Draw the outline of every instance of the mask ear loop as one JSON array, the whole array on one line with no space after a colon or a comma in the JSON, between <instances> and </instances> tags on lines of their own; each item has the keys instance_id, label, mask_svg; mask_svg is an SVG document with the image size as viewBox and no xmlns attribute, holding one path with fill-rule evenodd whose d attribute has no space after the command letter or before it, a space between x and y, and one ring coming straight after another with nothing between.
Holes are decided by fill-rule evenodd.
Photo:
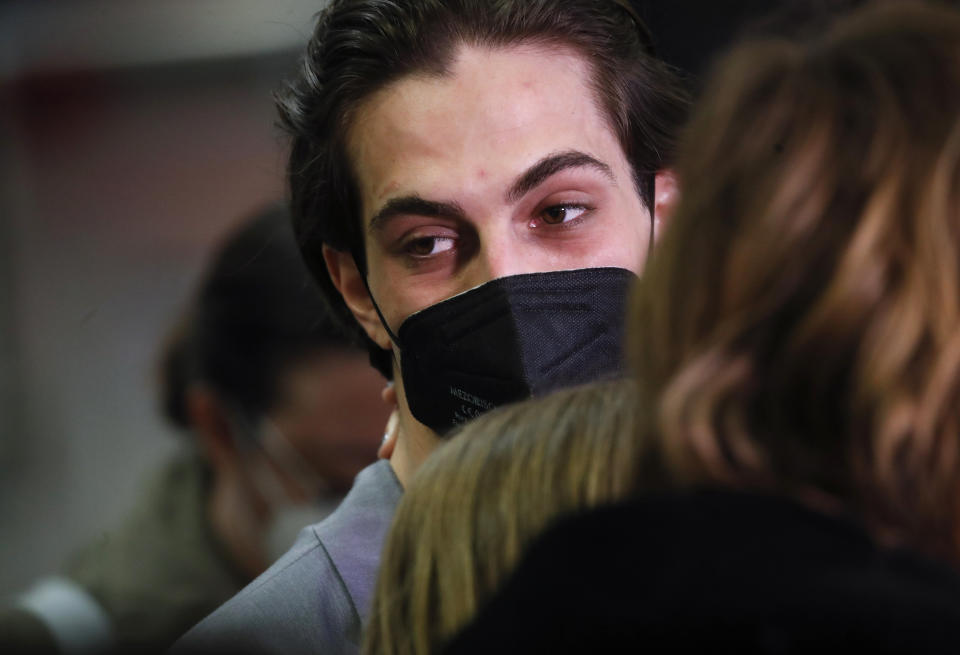
<instances>
[{"instance_id":1,"label":"mask ear loop","mask_svg":"<svg viewBox=\"0 0 960 655\"><path fill-rule=\"evenodd\" d=\"M237 447L242 461L257 493L269 508L271 513L286 501L286 494L282 484L274 472L265 470L252 456L253 452L261 453L272 459L264 447L259 432L248 415L235 405L230 405L230 421L232 429L236 434L234 438L234 443Z\"/></svg>"},{"instance_id":2,"label":"mask ear loop","mask_svg":"<svg viewBox=\"0 0 960 655\"><path fill-rule=\"evenodd\" d=\"M288 476L294 479L308 498L329 493L329 485L322 475L318 472L303 453L295 446L278 426L268 416L264 416L261 422L262 430L258 443L265 454L271 460Z\"/></svg>"},{"instance_id":3,"label":"mask ear loop","mask_svg":"<svg viewBox=\"0 0 960 655\"><path fill-rule=\"evenodd\" d=\"M370 288L365 271L362 275L363 283L366 289L380 321L392 342L396 345L398 349L402 351L403 347L400 340L392 330L389 325L379 307ZM394 361L398 368L400 363L395 350L391 350L391 354Z\"/></svg>"},{"instance_id":4,"label":"mask ear loop","mask_svg":"<svg viewBox=\"0 0 960 655\"><path fill-rule=\"evenodd\" d=\"M267 458L284 475L292 478L300 489L308 499L329 493L329 485L320 473L311 465L307 459L290 441L283 432L268 416L264 416L256 424L241 410L234 405L231 410L231 422L241 441L238 445L258 492L271 507L275 508L289 502L289 497L276 471L267 471L257 462L251 459L251 452L258 452Z\"/></svg>"}]
</instances>

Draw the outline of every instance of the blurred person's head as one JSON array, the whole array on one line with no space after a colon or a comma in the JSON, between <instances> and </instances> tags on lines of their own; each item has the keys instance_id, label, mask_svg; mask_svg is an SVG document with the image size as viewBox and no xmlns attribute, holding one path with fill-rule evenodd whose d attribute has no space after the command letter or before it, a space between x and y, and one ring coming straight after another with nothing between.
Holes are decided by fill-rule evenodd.
<instances>
[{"instance_id":1,"label":"blurred person's head","mask_svg":"<svg viewBox=\"0 0 960 655\"><path fill-rule=\"evenodd\" d=\"M511 571L526 546L557 516L623 498L635 484L639 445L635 438L636 388L626 380L564 390L493 411L460 428L449 442L441 446L419 469L401 500L385 547L364 648L365 653L425 654L439 651L443 641L468 622Z\"/></svg>"},{"instance_id":2,"label":"blurred person's head","mask_svg":"<svg viewBox=\"0 0 960 655\"><path fill-rule=\"evenodd\" d=\"M296 507L321 511L318 501L329 496L331 502L349 488L355 475L375 458L389 409L380 399L382 380L368 365L365 354L331 317L302 261L285 210L268 209L245 222L229 234L212 257L189 309L170 337L162 361L164 412L173 423L193 434L211 467L211 518L219 532L228 534L231 545L241 550L243 567L252 574L270 562L274 550L286 549L292 541L291 534L271 535L268 530L296 530L296 526L279 525L285 511L303 523L305 514L291 510ZM270 539L282 539L283 543L264 543Z\"/></svg>"},{"instance_id":3,"label":"blurred person's head","mask_svg":"<svg viewBox=\"0 0 960 655\"><path fill-rule=\"evenodd\" d=\"M719 66L683 141L677 170L685 193L634 300L632 340L643 401L657 410L642 418L645 432L658 444L643 483L689 487L716 484L781 493L859 514L882 536L956 558L960 452L960 14L920 3L864 9L838 22L825 36L805 44L772 38L740 45Z\"/></svg>"},{"instance_id":4,"label":"blurred person's head","mask_svg":"<svg viewBox=\"0 0 960 655\"><path fill-rule=\"evenodd\" d=\"M292 139L289 179L295 229L307 262L334 310L367 342L374 364L388 377L396 376L402 434L414 435L412 462L431 449L436 435L498 404L601 377L620 364L620 294L642 267L659 222L671 205L675 186L664 170L672 160L675 130L685 117L686 95L671 71L653 56L646 29L624 1L604 0L475 2L471 0L334 0L320 17L298 74L279 96L281 118ZM551 300L533 319L516 308L533 296ZM445 329L450 314L464 316L477 314L457 329ZM576 313L580 330L568 329ZM440 304L456 295L456 305ZM538 319L555 322L545 329Z\"/></svg>"}]
</instances>

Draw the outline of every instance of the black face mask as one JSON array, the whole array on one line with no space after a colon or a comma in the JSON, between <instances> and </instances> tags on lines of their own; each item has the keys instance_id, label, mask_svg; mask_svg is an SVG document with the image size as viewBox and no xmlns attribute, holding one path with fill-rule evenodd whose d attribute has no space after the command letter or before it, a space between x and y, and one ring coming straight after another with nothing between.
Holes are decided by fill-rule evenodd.
<instances>
[{"instance_id":1,"label":"black face mask","mask_svg":"<svg viewBox=\"0 0 960 655\"><path fill-rule=\"evenodd\" d=\"M623 374L623 343L628 286L637 278L632 272L614 267L516 275L494 280L415 313L403 322L396 336L382 319L399 350L404 389L409 407L414 417L441 435L492 408L555 390Z\"/></svg>"}]
</instances>

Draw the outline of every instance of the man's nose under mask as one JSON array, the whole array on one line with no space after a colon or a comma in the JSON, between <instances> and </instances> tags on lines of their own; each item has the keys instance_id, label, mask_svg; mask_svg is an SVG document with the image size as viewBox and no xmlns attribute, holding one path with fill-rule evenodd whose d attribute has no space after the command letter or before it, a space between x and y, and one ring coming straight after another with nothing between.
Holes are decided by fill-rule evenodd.
<instances>
[{"instance_id":1,"label":"man's nose under mask","mask_svg":"<svg viewBox=\"0 0 960 655\"><path fill-rule=\"evenodd\" d=\"M632 272L617 268L594 268L511 276L497 279L431 306L408 317L392 337L400 351L400 366L407 403L414 417L441 435L497 406L545 394L563 388L622 375L624 362L623 343L628 287L637 278Z\"/></svg>"}]
</instances>

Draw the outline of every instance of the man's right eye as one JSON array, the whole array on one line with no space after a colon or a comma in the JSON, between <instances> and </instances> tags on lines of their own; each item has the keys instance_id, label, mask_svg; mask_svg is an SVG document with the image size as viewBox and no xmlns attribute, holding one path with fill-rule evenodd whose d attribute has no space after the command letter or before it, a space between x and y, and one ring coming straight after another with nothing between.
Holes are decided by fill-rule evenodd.
<instances>
[{"instance_id":1,"label":"man's right eye","mask_svg":"<svg viewBox=\"0 0 960 655\"><path fill-rule=\"evenodd\" d=\"M455 238L446 236L421 236L407 241L404 245L403 250L409 255L420 258L435 256L449 251L453 249L455 244Z\"/></svg>"}]
</instances>

